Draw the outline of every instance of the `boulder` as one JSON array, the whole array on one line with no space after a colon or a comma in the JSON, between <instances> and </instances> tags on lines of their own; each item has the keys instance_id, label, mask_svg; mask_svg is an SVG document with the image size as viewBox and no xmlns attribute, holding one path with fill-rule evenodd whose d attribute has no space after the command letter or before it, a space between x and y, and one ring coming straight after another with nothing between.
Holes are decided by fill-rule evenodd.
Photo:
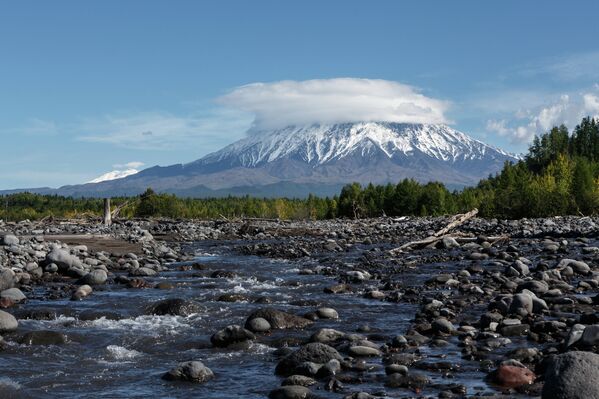
<instances>
[{"instance_id":1,"label":"boulder","mask_svg":"<svg viewBox=\"0 0 599 399\"><path fill-rule=\"evenodd\" d=\"M80 285L73 294L71 298L71 300L80 300L90 295L93 291L92 287L88 285Z\"/></svg>"},{"instance_id":2,"label":"boulder","mask_svg":"<svg viewBox=\"0 0 599 399\"><path fill-rule=\"evenodd\" d=\"M0 332L8 332L15 331L18 327L18 323L15 317L9 313L0 310Z\"/></svg>"},{"instance_id":3,"label":"boulder","mask_svg":"<svg viewBox=\"0 0 599 399\"><path fill-rule=\"evenodd\" d=\"M520 367L508 364L501 364L492 374L491 376L494 382L503 387L510 388L515 388L524 385L529 385L533 383L536 378L535 373L525 367Z\"/></svg>"},{"instance_id":4,"label":"boulder","mask_svg":"<svg viewBox=\"0 0 599 399\"><path fill-rule=\"evenodd\" d=\"M0 293L0 298L5 298L9 299L15 303L18 303L27 299L27 298L20 289L16 288L11 288L1 291Z\"/></svg>"},{"instance_id":5,"label":"boulder","mask_svg":"<svg viewBox=\"0 0 599 399\"><path fill-rule=\"evenodd\" d=\"M160 315L169 315L188 316L192 314L197 313L201 310L198 305L190 301L178 298L173 298L160 301L152 305L150 312L151 314Z\"/></svg>"},{"instance_id":6,"label":"boulder","mask_svg":"<svg viewBox=\"0 0 599 399\"><path fill-rule=\"evenodd\" d=\"M213 346L223 348L235 344L245 343L253 340L257 337L250 331L244 328L237 325L230 325L214 334L211 338L211 342Z\"/></svg>"},{"instance_id":7,"label":"boulder","mask_svg":"<svg viewBox=\"0 0 599 399\"><path fill-rule=\"evenodd\" d=\"M311 391L307 388L303 386L297 385L286 385L275 389L270 392L268 396L269 399L308 399L312 397Z\"/></svg>"},{"instance_id":8,"label":"boulder","mask_svg":"<svg viewBox=\"0 0 599 399\"><path fill-rule=\"evenodd\" d=\"M186 381L198 383L203 383L215 377L214 376L213 372L200 361L189 361L180 363L173 369L163 375L163 379L172 381L175 380Z\"/></svg>"},{"instance_id":9,"label":"boulder","mask_svg":"<svg viewBox=\"0 0 599 399\"><path fill-rule=\"evenodd\" d=\"M55 248L49 253L47 255L44 263L47 265L53 263L57 266L59 270L63 272L67 271L72 268L79 269L82 267L82 263L80 259L76 256L72 255L67 251L59 248Z\"/></svg>"},{"instance_id":10,"label":"boulder","mask_svg":"<svg viewBox=\"0 0 599 399\"><path fill-rule=\"evenodd\" d=\"M9 234L5 234L4 236L0 237L0 240L4 246L18 245L19 244L19 240L15 235Z\"/></svg>"},{"instance_id":11,"label":"boulder","mask_svg":"<svg viewBox=\"0 0 599 399\"><path fill-rule=\"evenodd\" d=\"M576 352L570 352L555 356L549 360L545 375L545 381L542 393L542 399L576 399L599 398L599 362L599 355L589 352L578 351Z\"/></svg>"},{"instance_id":12,"label":"boulder","mask_svg":"<svg viewBox=\"0 0 599 399\"><path fill-rule=\"evenodd\" d=\"M295 374L304 374L301 372L301 365L306 362L310 362L318 364L323 364L335 359L340 361L343 359L337 350L325 344L319 343L309 343L285 357L277 365L275 371L277 375L289 376Z\"/></svg>"},{"instance_id":13,"label":"boulder","mask_svg":"<svg viewBox=\"0 0 599 399\"><path fill-rule=\"evenodd\" d=\"M249 330L255 333L262 333L267 332L271 330L271 326L269 322L265 319L260 317L258 317L248 321L247 326Z\"/></svg>"},{"instance_id":14,"label":"boulder","mask_svg":"<svg viewBox=\"0 0 599 399\"><path fill-rule=\"evenodd\" d=\"M78 284L96 285L100 285L105 283L107 279L107 273L103 270L97 269L90 272L84 276L80 280L79 278Z\"/></svg>"},{"instance_id":15,"label":"boulder","mask_svg":"<svg viewBox=\"0 0 599 399\"><path fill-rule=\"evenodd\" d=\"M15 274L11 269L5 268L0 271L0 291L3 291L7 289L12 288L15 286Z\"/></svg>"},{"instance_id":16,"label":"boulder","mask_svg":"<svg viewBox=\"0 0 599 399\"><path fill-rule=\"evenodd\" d=\"M312 324L312 321L302 317L291 314L272 308L263 308L251 313L246 322L245 327L249 329L249 321L256 318L264 318L271 326L271 328L276 329L303 328Z\"/></svg>"}]
</instances>

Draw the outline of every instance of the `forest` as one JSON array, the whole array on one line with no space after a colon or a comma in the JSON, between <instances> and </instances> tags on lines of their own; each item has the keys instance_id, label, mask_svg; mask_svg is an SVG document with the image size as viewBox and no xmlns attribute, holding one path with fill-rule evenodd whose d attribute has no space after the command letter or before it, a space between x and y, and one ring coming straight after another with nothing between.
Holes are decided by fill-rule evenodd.
<instances>
[{"instance_id":1,"label":"forest","mask_svg":"<svg viewBox=\"0 0 599 399\"><path fill-rule=\"evenodd\" d=\"M599 212L599 121L586 116L571 132L562 125L534 138L526 155L517 164L506 163L500 172L481 181L474 187L450 191L441 182L420 183L411 179L405 179L395 184L363 186L357 183L346 185L334 198L321 198L311 195L304 199L237 197L213 198L182 198L169 194L155 192L150 188L136 198L112 198L114 206L123 205L120 217L158 217L196 219L230 218L327 219L340 217L357 218L406 215L429 216L461 213L478 207L481 216L508 219L562 215L593 215ZM99 217L103 209L102 198L76 198L25 193L0 196L0 219L5 221L36 220L51 216L56 218Z\"/></svg>"}]
</instances>

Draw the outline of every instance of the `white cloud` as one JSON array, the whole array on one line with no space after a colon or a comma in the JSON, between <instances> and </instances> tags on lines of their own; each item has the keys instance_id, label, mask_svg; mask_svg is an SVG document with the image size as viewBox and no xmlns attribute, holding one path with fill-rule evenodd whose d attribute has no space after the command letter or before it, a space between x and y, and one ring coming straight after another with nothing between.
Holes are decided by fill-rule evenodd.
<instances>
[{"instance_id":1,"label":"white cloud","mask_svg":"<svg viewBox=\"0 0 599 399\"><path fill-rule=\"evenodd\" d=\"M242 137L252 121L250 116L233 110L220 109L212 110L208 114L179 116L168 113L151 112L123 115L107 115L102 117L85 119L75 127L82 135L77 138L81 141L104 143L130 148L146 150L169 150L196 145L201 149L213 150L222 146L224 137L230 140Z\"/></svg>"},{"instance_id":2,"label":"white cloud","mask_svg":"<svg viewBox=\"0 0 599 399\"><path fill-rule=\"evenodd\" d=\"M532 63L519 68L518 72L525 77L538 76L544 76L563 81L571 81L579 79L595 79L599 78L599 51L590 51L590 52L562 55Z\"/></svg>"},{"instance_id":3,"label":"white cloud","mask_svg":"<svg viewBox=\"0 0 599 399\"><path fill-rule=\"evenodd\" d=\"M112 164L113 168L118 169L138 169L145 165L145 163L137 161L132 161L127 163L121 164Z\"/></svg>"},{"instance_id":4,"label":"white cloud","mask_svg":"<svg viewBox=\"0 0 599 399\"><path fill-rule=\"evenodd\" d=\"M511 120L505 119L487 121L487 130L508 138L514 143L528 143L537 135L547 132L554 126L563 124L572 130L584 117L588 116L599 118L599 89L595 86L587 92L562 95L548 103L534 107L517 111Z\"/></svg>"},{"instance_id":5,"label":"white cloud","mask_svg":"<svg viewBox=\"0 0 599 399\"><path fill-rule=\"evenodd\" d=\"M270 83L255 83L239 87L219 98L218 102L226 106L252 113L255 117L254 125L257 130L315 123L335 123L359 121L379 121L413 123L448 123L445 113L449 106L448 102L425 96L413 87L392 81L350 78L338 78L301 81L282 81Z\"/></svg>"}]
</instances>

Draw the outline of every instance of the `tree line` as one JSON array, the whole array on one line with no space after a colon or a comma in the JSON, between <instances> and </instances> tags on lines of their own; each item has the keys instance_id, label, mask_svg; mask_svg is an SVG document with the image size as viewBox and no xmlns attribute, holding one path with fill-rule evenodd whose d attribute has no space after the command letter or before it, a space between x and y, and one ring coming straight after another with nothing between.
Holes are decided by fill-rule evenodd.
<instances>
[{"instance_id":1,"label":"tree line","mask_svg":"<svg viewBox=\"0 0 599 399\"><path fill-rule=\"evenodd\" d=\"M525 157L516 163L506 162L500 172L481 181L474 187L451 191L440 182L420 183L412 179L405 179L396 184L362 186L357 183L345 185L338 196L323 198L311 195L304 199L282 198L229 197L221 198L182 198L169 194L155 192L150 188L136 198L113 198L112 203L116 206L127 203L120 212L121 217L160 217L198 219L229 218L327 219L339 217L359 218L368 217L413 215L424 216L462 213L477 207L482 216L511 219L572 214L579 215L591 215L599 212L599 121L588 116L570 133L565 126L558 126L534 139ZM77 198L26 193L0 196L0 220L40 219L49 216L68 218L87 216L100 217L103 209L102 198Z\"/></svg>"}]
</instances>

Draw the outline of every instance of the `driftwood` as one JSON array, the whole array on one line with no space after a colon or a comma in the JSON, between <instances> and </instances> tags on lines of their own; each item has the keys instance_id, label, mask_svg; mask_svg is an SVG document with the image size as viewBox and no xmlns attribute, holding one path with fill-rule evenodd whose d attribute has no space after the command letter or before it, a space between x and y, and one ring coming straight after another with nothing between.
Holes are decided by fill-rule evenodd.
<instances>
[{"instance_id":1,"label":"driftwood","mask_svg":"<svg viewBox=\"0 0 599 399\"><path fill-rule=\"evenodd\" d=\"M125 208L127 206L139 200L138 198L134 198L136 199L129 200L115 207L111 214L112 219L116 219L119 215L121 210Z\"/></svg>"},{"instance_id":2,"label":"driftwood","mask_svg":"<svg viewBox=\"0 0 599 399\"><path fill-rule=\"evenodd\" d=\"M112 223L110 198L104 198L104 207L103 224L106 226L110 226Z\"/></svg>"},{"instance_id":3,"label":"driftwood","mask_svg":"<svg viewBox=\"0 0 599 399\"><path fill-rule=\"evenodd\" d=\"M421 248L426 246L433 245L447 237L453 238L457 240L464 237L464 235L459 233L451 234L446 234L450 231L463 224L478 213L478 209L476 208L464 214L456 215L448 225L434 233L433 235L423 239L409 242L391 250L390 253L397 253L402 252L407 249Z\"/></svg>"}]
</instances>

